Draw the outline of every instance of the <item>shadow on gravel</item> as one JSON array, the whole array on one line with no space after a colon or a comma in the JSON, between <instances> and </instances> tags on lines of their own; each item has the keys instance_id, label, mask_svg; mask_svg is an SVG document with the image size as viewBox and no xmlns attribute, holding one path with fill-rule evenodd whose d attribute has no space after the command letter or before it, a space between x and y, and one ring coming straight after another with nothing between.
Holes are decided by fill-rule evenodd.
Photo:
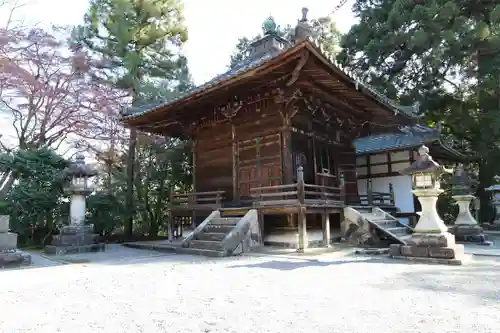
<instances>
[{"instance_id":1,"label":"shadow on gravel","mask_svg":"<svg viewBox=\"0 0 500 333\"><path fill-rule=\"evenodd\" d=\"M402 262L389 260L388 258L373 258L368 257L362 258L344 260L326 261L320 261L316 259L310 259L276 260L258 263L237 265L228 266L228 268L250 268L271 269L285 271L289 271L297 269L312 267L326 267L335 265L354 264L379 263L390 264L399 264Z\"/></svg>"},{"instance_id":2,"label":"shadow on gravel","mask_svg":"<svg viewBox=\"0 0 500 333\"><path fill-rule=\"evenodd\" d=\"M486 300L498 302L500 298L500 267L499 262L490 261L492 262L482 261L455 267L434 265L425 270L404 273L393 276L390 284L382 282L371 284L375 288L393 290L398 285L405 289L410 288L422 291L430 291L438 293L454 293L474 297L482 301Z\"/></svg>"}]
</instances>

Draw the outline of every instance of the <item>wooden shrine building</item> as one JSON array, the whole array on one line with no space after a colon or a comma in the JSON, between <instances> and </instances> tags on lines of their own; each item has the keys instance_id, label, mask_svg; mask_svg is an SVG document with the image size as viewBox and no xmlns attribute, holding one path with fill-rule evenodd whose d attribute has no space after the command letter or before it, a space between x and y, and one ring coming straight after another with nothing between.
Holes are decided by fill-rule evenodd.
<instances>
[{"instance_id":1,"label":"wooden shrine building","mask_svg":"<svg viewBox=\"0 0 500 333\"><path fill-rule=\"evenodd\" d=\"M247 59L225 73L175 99L126 112L122 117L125 124L138 130L192 141L193 189L191 193L177 193L170 200L178 204L178 214L195 215L202 218L215 209L233 211L257 208L262 216L262 229L269 232L278 227L306 229L331 223L334 228L340 223L342 209L349 204L363 204L369 196L371 204L394 206L394 197L389 185L367 194L366 187L361 194L358 173L360 164L354 143L359 138L390 131L388 125L393 124L392 132L400 126L414 127L416 118L412 108L399 107L367 86L355 80L334 64L310 38L312 32L305 16L296 27L292 41L279 37L272 17L263 22L264 37L253 43Z\"/></svg>"}]
</instances>

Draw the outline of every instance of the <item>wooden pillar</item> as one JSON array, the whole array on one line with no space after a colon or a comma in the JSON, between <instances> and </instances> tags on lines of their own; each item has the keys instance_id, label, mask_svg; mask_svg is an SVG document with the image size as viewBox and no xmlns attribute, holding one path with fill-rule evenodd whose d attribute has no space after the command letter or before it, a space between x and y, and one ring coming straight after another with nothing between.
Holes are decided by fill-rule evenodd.
<instances>
[{"instance_id":1,"label":"wooden pillar","mask_svg":"<svg viewBox=\"0 0 500 333\"><path fill-rule=\"evenodd\" d=\"M373 203L373 194L372 185L372 181L369 177L367 180L367 202L368 206L371 206Z\"/></svg>"},{"instance_id":2,"label":"wooden pillar","mask_svg":"<svg viewBox=\"0 0 500 333\"><path fill-rule=\"evenodd\" d=\"M322 219L323 237L323 246L328 248L329 246L330 248L330 216L328 212L324 212L322 215Z\"/></svg>"},{"instance_id":3,"label":"wooden pillar","mask_svg":"<svg viewBox=\"0 0 500 333\"><path fill-rule=\"evenodd\" d=\"M285 115L284 122L284 128L282 134L283 138L282 139L282 168L283 184L292 184L293 180L293 170L294 166L292 154L292 150L291 127L291 120Z\"/></svg>"},{"instance_id":4,"label":"wooden pillar","mask_svg":"<svg viewBox=\"0 0 500 333\"><path fill-rule=\"evenodd\" d=\"M264 245L264 216L263 211L259 209L258 211L258 215L259 233L259 244Z\"/></svg>"},{"instance_id":5,"label":"wooden pillar","mask_svg":"<svg viewBox=\"0 0 500 333\"><path fill-rule=\"evenodd\" d=\"M170 208L168 212L167 213L167 233L168 239L169 241L173 241L173 234L174 230L173 225L173 215L172 211L173 203L173 188L169 186L168 190L169 196L169 202L168 204Z\"/></svg>"},{"instance_id":6,"label":"wooden pillar","mask_svg":"<svg viewBox=\"0 0 500 333\"><path fill-rule=\"evenodd\" d=\"M196 158L197 142L194 138L193 140L192 149L192 176L193 176L192 180L193 188L193 192L196 192ZM191 228L194 230L196 227L196 213L195 209L193 209L191 218L192 218L191 224ZM197 197L193 197L193 201L195 201ZM191 203L195 205L196 205L196 202ZM181 228L181 234L182 232L182 226Z\"/></svg>"},{"instance_id":7,"label":"wooden pillar","mask_svg":"<svg viewBox=\"0 0 500 333\"><path fill-rule=\"evenodd\" d=\"M318 184L318 179L317 172L318 174L317 166L317 162L316 145L316 141L313 136L312 141L313 159L313 160L314 180L316 185Z\"/></svg>"},{"instance_id":8,"label":"wooden pillar","mask_svg":"<svg viewBox=\"0 0 500 333\"><path fill-rule=\"evenodd\" d=\"M307 226L307 219L305 203L305 193L303 173L303 168L299 167L297 171L297 193L299 202L298 221L298 247L297 251L302 252L308 247Z\"/></svg>"},{"instance_id":9,"label":"wooden pillar","mask_svg":"<svg viewBox=\"0 0 500 333\"><path fill-rule=\"evenodd\" d=\"M233 201L237 201L239 199L238 188L238 153L237 144L235 136L236 135L235 130L235 125L233 124L231 125L232 143L232 152L233 158L232 171L233 193Z\"/></svg>"}]
</instances>

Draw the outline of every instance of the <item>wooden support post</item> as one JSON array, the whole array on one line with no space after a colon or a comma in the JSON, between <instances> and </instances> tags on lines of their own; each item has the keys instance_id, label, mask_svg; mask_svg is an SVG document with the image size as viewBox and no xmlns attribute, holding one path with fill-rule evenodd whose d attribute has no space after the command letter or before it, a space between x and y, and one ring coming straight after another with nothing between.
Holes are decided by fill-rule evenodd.
<instances>
[{"instance_id":1,"label":"wooden support post","mask_svg":"<svg viewBox=\"0 0 500 333\"><path fill-rule=\"evenodd\" d=\"M192 150L192 175L193 177L192 182L193 188L193 192L196 192L196 160L197 154L196 156L197 145L197 141L193 139ZM194 209L192 210L191 223L191 228L194 230L196 227L196 210ZM181 230L180 232L182 237L182 235L183 227L181 223ZM193 202L189 204L196 204L196 202ZM189 197L191 198L190 199L196 200L197 199Z\"/></svg>"},{"instance_id":2,"label":"wooden support post","mask_svg":"<svg viewBox=\"0 0 500 333\"><path fill-rule=\"evenodd\" d=\"M344 174L341 170L339 173L339 181L340 195L340 199L343 200L344 204L347 204L347 199L345 189L345 183Z\"/></svg>"},{"instance_id":3,"label":"wooden support post","mask_svg":"<svg viewBox=\"0 0 500 333\"><path fill-rule=\"evenodd\" d=\"M173 241L173 215L172 210L173 204L172 206L173 198L173 190L170 186L168 189L169 197L169 201L168 205L169 209L167 212L167 233L168 239L169 241Z\"/></svg>"},{"instance_id":4,"label":"wooden support post","mask_svg":"<svg viewBox=\"0 0 500 333\"><path fill-rule=\"evenodd\" d=\"M367 205L369 206L373 205L373 196L372 185L372 181L371 179L367 179Z\"/></svg>"},{"instance_id":5,"label":"wooden support post","mask_svg":"<svg viewBox=\"0 0 500 333\"><path fill-rule=\"evenodd\" d=\"M233 158L232 171L233 193L233 201L238 201L239 199L238 188L238 152L236 139L235 126L234 124L231 125L232 143L232 150Z\"/></svg>"},{"instance_id":6,"label":"wooden support post","mask_svg":"<svg viewBox=\"0 0 500 333\"><path fill-rule=\"evenodd\" d=\"M328 248L329 246L330 248L330 216L328 212L324 212L322 215L322 219L323 237L323 246Z\"/></svg>"},{"instance_id":7,"label":"wooden support post","mask_svg":"<svg viewBox=\"0 0 500 333\"><path fill-rule=\"evenodd\" d=\"M302 252L308 247L307 226L307 219L305 203L305 188L304 181L303 168L300 166L297 171L297 192L299 204L298 219L298 247L297 251Z\"/></svg>"},{"instance_id":8,"label":"wooden support post","mask_svg":"<svg viewBox=\"0 0 500 333\"><path fill-rule=\"evenodd\" d=\"M389 183L390 202L391 205L395 205L395 198L393 184L391 183Z\"/></svg>"},{"instance_id":9,"label":"wooden support post","mask_svg":"<svg viewBox=\"0 0 500 333\"><path fill-rule=\"evenodd\" d=\"M282 141L282 168L283 184L292 184L293 180L293 168L294 166L292 154L292 150L291 127L291 121L288 117L284 117L284 129L282 133L283 136Z\"/></svg>"},{"instance_id":10,"label":"wooden support post","mask_svg":"<svg viewBox=\"0 0 500 333\"><path fill-rule=\"evenodd\" d=\"M314 179L315 183L313 184L319 184L318 179L317 161L316 148L316 143L314 137L312 139L313 161Z\"/></svg>"},{"instance_id":11,"label":"wooden support post","mask_svg":"<svg viewBox=\"0 0 500 333\"><path fill-rule=\"evenodd\" d=\"M258 215L259 233L259 243L260 245L264 245L264 215L262 210L260 208L258 211Z\"/></svg>"}]
</instances>

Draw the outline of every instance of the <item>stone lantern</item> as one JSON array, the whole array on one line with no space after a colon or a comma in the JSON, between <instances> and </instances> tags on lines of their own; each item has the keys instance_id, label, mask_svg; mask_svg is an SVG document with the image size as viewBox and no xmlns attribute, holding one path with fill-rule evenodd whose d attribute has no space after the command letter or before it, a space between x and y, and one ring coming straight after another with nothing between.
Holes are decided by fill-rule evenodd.
<instances>
[{"instance_id":1,"label":"stone lantern","mask_svg":"<svg viewBox=\"0 0 500 333\"><path fill-rule=\"evenodd\" d=\"M487 188L485 188L485 191L487 191L491 192L491 202L495 210L495 217L493 222L491 226L491 230L492 229L500 230L500 184L494 184ZM495 181L500 181L500 175L499 177L498 175L494 177Z\"/></svg>"},{"instance_id":2,"label":"stone lantern","mask_svg":"<svg viewBox=\"0 0 500 333\"><path fill-rule=\"evenodd\" d=\"M462 163L456 169L451 181L452 198L456 201L459 208L459 212L453 226L449 230L455 235L456 240L475 243L483 245L489 245L492 243L486 242L486 238L476 220L471 213L470 208L471 202L476 198L472 193L472 188L477 185L476 181L471 179L464 170Z\"/></svg>"},{"instance_id":3,"label":"stone lantern","mask_svg":"<svg viewBox=\"0 0 500 333\"><path fill-rule=\"evenodd\" d=\"M97 243L97 236L93 232L93 225L85 224L86 206L86 197L94 191L94 187L90 182L91 178L97 175L97 171L91 168L85 161L84 156L80 154L76 156L75 160L64 172L66 176L70 178L69 186L65 188L65 192L70 198L70 212L69 225L62 227L59 235L53 236L52 245L46 246L45 251L49 253L63 254L67 253L84 252L103 249L104 245Z\"/></svg>"},{"instance_id":4,"label":"stone lantern","mask_svg":"<svg viewBox=\"0 0 500 333\"><path fill-rule=\"evenodd\" d=\"M439 216L436 208L436 204L438 197L443 191L440 187L440 179L443 174L452 172L437 163L429 154L429 149L425 146L421 146L418 151L419 156L414 163L400 173L408 175L412 178L413 193L420 201L422 208L422 212L412 235L406 242L406 244L392 244L390 251L391 257L427 261L434 261L452 264L461 264L461 258L463 255L463 245L457 245L453 234L449 233L447 227Z\"/></svg>"}]
</instances>

